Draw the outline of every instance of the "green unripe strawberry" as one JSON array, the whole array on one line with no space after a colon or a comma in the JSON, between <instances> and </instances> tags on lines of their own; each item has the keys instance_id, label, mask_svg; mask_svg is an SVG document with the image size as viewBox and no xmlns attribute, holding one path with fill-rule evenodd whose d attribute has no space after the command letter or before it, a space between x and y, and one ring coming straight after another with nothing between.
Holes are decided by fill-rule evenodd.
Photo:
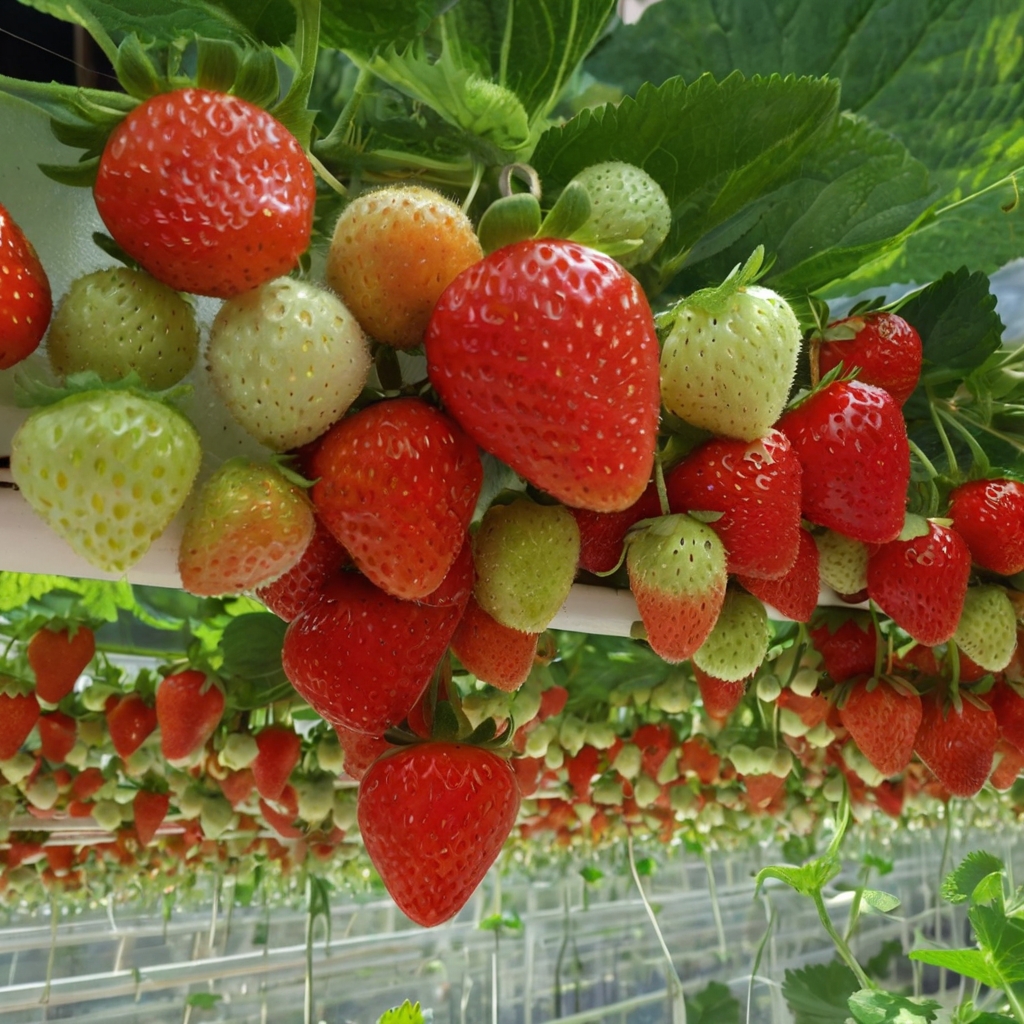
<instances>
[{"instance_id":1,"label":"green unripe strawberry","mask_svg":"<svg viewBox=\"0 0 1024 1024\"><path fill-rule=\"evenodd\" d=\"M831 530L815 534L813 538L819 554L819 573L821 580L839 594L848 595L855 594L867 588L867 568L869 552L868 546L864 543Z\"/></svg>"},{"instance_id":2,"label":"green unripe strawberry","mask_svg":"<svg viewBox=\"0 0 1024 1024\"><path fill-rule=\"evenodd\" d=\"M301 447L321 435L344 415L365 384L371 363L367 341L355 318L335 294L307 282L282 277L224 302L211 327L207 355L210 377L232 416L253 437L276 452Z\"/></svg>"},{"instance_id":3,"label":"green unripe strawberry","mask_svg":"<svg viewBox=\"0 0 1024 1024\"><path fill-rule=\"evenodd\" d=\"M723 603L727 579L726 553L721 541L711 527L687 515L662 516L626 536L626 559L630 582L651 647L666 661L679 662L691 657L705 640L713 627Z\"/></svg>"},{"instance_id":4,"label":"green unripe strawberry","mask_svg":"<svg viewBox=\"0 0 1024 1024\"><path fill-rule=\"evenodd\" d=\"M117 381L135 370L145 387L163 391L185 378L196 362L200 336L193 307L181 294L141 270L120 266L94 272L74 280L53 317L45 346L55 374L62 377L85 371L94 371L105 381Z\"/></svg>"},{"instance_id":5,"label":"green unripe strawberry","mask_svg":"<svg viewBox=\"0 0 1024 1024\"><path fill-rule=\"evenodd\" d=\"M625 267L631 267L648 261L663 243L671 226L671 208L662 187L641 168L619 161L610 161L592 165L580 172L573 180L586 188L591 203L591 215L581 231L575 237L611 254ZM615 252L615 246L631 240L639 244L621 253Z\"/></svg>"},{"instance_id":6,"label":"green unripe strawberry","mask_svg":"<svg viewBox=\"0 0 1024 1024\"><path fill-rule=\"evenodd\" d=\"M11 473L29 504L78 554L102 571L122 573L138 561L183 505L199 469L201 454L198 434L186 418L166 404L128 390L96 390L75 394L33 412L14 435L11 451Z\"/></svg>"},{"instance_id":7,"label":"green unripe strawberry","mask_svg":"<svg viewBox=\"0 0 1024 1024\"><path fill-rule=\"evenodd\" d=\"M756 598L743 592L730 590L726 596L716 623L708 637L692 657L693 663L704 672L718 680L737 681L748 678L759 668L767 652L770 636L770 629L764 605Z\"/></svg>"},{"instance_id":8,"label":"green unripe strawberry","mask_svg":"<svg viewBox=\"0 0 1024 1024\"><path fill-rule=\"evenodd\" d=\"M509 505L494 505L486 512L472 544L477 580L474 595L478 603L486 612L503 625L525 632L540 633L545 629L567 598L575 575L580 545L579 530L571 513L565 507L540 505L527 499L518 499Z\"/></svg>"},{"instance_id":9,"label":"green unripe strawberry","mask_svg":"<svg viewBox=\"0 0 1024 1024\"><path fill-rule=\"evenodd\" d=\"M1004 588L992 585L981 585L968 589L958 626L953 641L975 663L990 672L1001 672L1009 664L1017 643L1016 620L1013 606Z\"/></svg>"},{"instance_id":10,"label":"green unripe strawberry","mask_svg":"<svg viewBox=\"0 0 1024 1024\"><path fill-rule=\"evenodd\" d=\"M801 340L800 324L788 303L773 291L750 283L760 266L760 247L743 268L736 271L719 287L695 292L672 311L674 322L661 355L661 387L663 404L669 411L693 425L728 438L752 441L764 436L783 412L794 377Z\"/></svg>"}]
</instances>

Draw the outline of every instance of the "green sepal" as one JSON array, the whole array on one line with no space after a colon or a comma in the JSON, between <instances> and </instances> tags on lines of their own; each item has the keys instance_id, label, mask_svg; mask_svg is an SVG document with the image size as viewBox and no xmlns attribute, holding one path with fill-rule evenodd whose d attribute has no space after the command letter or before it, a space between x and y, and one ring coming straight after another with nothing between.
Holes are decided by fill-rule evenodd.
<instances>
[{"instance_id":1,"label":"green sepal","mask_svg":"<svg viewBox=\"0 0 1024 1024\"><path fill-rule=\"evenodd\" d=\"M8 673L0 673L0 693L9 697L18 696L26 696L34 692L34 686L32 682L26 679L14 676Z\"/></svg>"},{"instance_id":2,"label":"green sepal","mask_svg":"<svg viewBox=\"0 0 1024 1024\"><path fill-rule=\"evenodd\" d=\"M132 270L142 270L140 264L127 254L113 238L102 232L93 232L92 237L93 243L106 254Z\"/></svg>"},{"instance_id":3,"label":"green sepal","mask_svg":"<svg viewBox=\"0 0 1024 1024\"><path fill-rule=\"evenodd\" d=\"M294 457L288 454L274 454L268 460L275 470L292 485L304 490L311 489L315 482L305 477L294 468Z\"/></svg>"},{"instance_id":4,"label":"green sepal","mask_svg":"<svg viewBox=\"0 0 1024 1024\"><path fill-rule=\"evenodd\" d=\"M40 171L47 177L60 184L73 187L92 188L95 183L99 165L100 157L96 156L73 165L47 164L38 164Z\"/></svg>"},{"instance_id":5,"label":"green sepal","mask_svg":"<svg viewBox=\"0 0 1024 1024\"><path fill-rule=\"evenodd\" d=\"M452 704L448 701L443 700L436 703L434 710L432 734L431 739L442 742L456 742L460 740L461 727L458 716Z\"/></svg>"},{"instance_id":6,"label":"green sepal","mask_svg":"<svg viewBox=\"0 0 1024 1024\"><path fill-rule=\"evenodd\" d=\"M165 78L160 75L149 55L146 48L134 32L124 37L119 47L115 69L119 82L128 94L138 99L145 100L161 92L167 91L168 84Z\"/></svg>"},{"instance_id":7,"label":"green sepal","mask_svg":"<svg viewBox=\"0 0 1024 1024\"><path fill-rule=\"evenodd\" d=\"M280 81L276 61L272 51L265 48L246 50L234 81L233 90L234 94L260 107L268 107L277 102L280 96Z\"/></svg>"},{"instance_id":8,"label":"green sepal","mask_svg":"<svg viewBox=\"0 0 1024 1024\"><path fill-rule=\"evenodd\" d=\"M775 258L765 261L765 253L763 245L758 245L744 264L737 264L723 281L717 286L697 290L679 302L671 309L658 318L659 329L664 325L671 326L683 308L699 309L712 316L724 311L728 303L736 293L754 283L770 269Z\"/></svg>"},{"instance_id":9,"label":"green sepal","mask_svg":"<svg viewBox=\"0 0 1024 1024\"><path fill-rule=\"evenodd\" d=\"M545 217L539 228L539 235L543 237L570 238L585 225L591 216L592 206L589 194L584 184L574 180L569 183L562 191L554 205Z\"/></svg>"},{"instance_id":10,"label":"green sepal","mask_svg":"<svg viewBox=\"0 0 1024 1024\"><path fill-rule=\"evenodd\" d=\"M221 92L227 92L231 90L236 80L242 64L242 58L238 47L228 40L200 38L197 42L197 60L196 83L201 88Z\"/></svg>"},{"instance_id":11,"label":"green sepal","mask_svg":"<svg viewBox=\"0 0 1024 1024\"><path fill-rule=\"evenodd\" d=\"M193 390L191 385L179 384L158 393L146 388L137 372L133 371L118 381L106 382L94 371L84 371L67 376L62 386L55 386L22 373L16 373L14 382L15 402L21 408L41 407L55 404L74 395L98 391L131 391L141 397L173 404L182 401L190 396Z\"/></svg>"},{"instance_id":12,"label":"green sepal","mask_svg":"<svg viewBox=\"0 0 1024 1024\"><path fill-rule=\"evenodd\" d=\"M69 147L84 150L90 155L101 153L110 134L110 126L90 122L72 122L51 118L50 127L54 136L60 143Z\"/></svg>"},{"instance_id":13,"label":"green sepal","mask_svg":"<svg viewBox=\"0 0 1024 1024\"><path fill-rule=\"evenodd\" d=\"M901 542L907 542L918 537L926 536L930 531L928 519L917 514L908 512L906 513L904 525L900 533L896 539Z\"/></svg>"},{"instance_id":14,"label":"green sepal","mask_svg":"<svg viewBox=\"0 0 1024 1024\"><path fill-rule=\"evenodd\" d=\"M484 212L478 227L478 236L485 254L514 243L535 237L541 227L541 208L538 200L531 193L519 193L499 198Z\"/></svg>"}]
</instances>

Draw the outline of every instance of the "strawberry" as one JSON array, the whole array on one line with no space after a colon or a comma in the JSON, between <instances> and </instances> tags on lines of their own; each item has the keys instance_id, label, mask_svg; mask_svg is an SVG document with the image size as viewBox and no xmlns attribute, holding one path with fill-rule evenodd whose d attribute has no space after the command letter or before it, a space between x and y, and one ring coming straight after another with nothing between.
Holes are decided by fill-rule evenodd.
<instances>
[{"instance_id":1,"label":"strawberry","mask_svg":"<svg viewBox=\"0 0 1024 1024\"><path fill-rule=\"evenodd\" d=\"M445 415L419 398L402 398L376 403L339 422L322 440L313 458L313 475L318 478L311 492L319 516L370 581L393 596L408 600L422 599L438 588L459 553L476 504L482 480L482 467L477 449L463 431Z\"/></svg>"},{"instance_id":2,"label":"strawberry","mask_svg":"<svg viewBox=\"0 0 1024 1024\"><path fill-rule=\"evenodd\" d=\"M579 554L579 530L571 514L563 506L538 504L526 498L519 498L509 505L492 505L487 511L473 540L473 555L477 576L474 595L481 608L506 627L528 633L538 633L544 630L567 598L575 575Z\"/></svg>"},{"instance_id":3,"label":"strawberry","mask_svg":"<svg viewBox=\"0 0 1024 1024\"><path fill-rule=\"evenodd\" d=\"M0 721L0 761L7 761L15 756L37 723L40 716L40 707L34 694L25 691L12 677L0 674Z\"/></svg>"},{"instance_id":4,"label":"strawberry","mask_svg":"<svg viewBox=\"0 0 1024 1024\"><path fill-rule=\"evenodd\" d=\"M372 763L385 752L394 749L394 745L383 738L345 728L336 724L333 727L344 753L344 771L351 779L361 780Z\"/></svg>"},{"instance_id":5,"label":"strawberry","mask_svg":"<svg viewBox=\"0 0 1024 1024\"><path fill-rule=\"evenodd\" d=\"M623 511L639 499L651 477L659 416L658 379L658 344L649 304L636 281L612 259L572 242L535 238L501 248L461 274L445 291L435 309L425 338L429 377L452 415L481 447L498 457L531 483L567 505L597 511Z\"/></svg>"},{"instance_id":6,"label":"strawberry","mask_svg":"<svg viewBox=\"0 0 1024 1024\"><path fill-rule=\"evenodd\" d=\"M810 629L809 635L814 647L822 656L824 669L835 683L840 683L855 676L873 674L878 640L874 626L869 615L865 613L847 613L837 622L834 616Z\"/></svg>"},{"instance_id":7,"label":"strawberry","mask_svg":"<svg viewBox=\"0 0 1024 1024\"><path fill-rule=\"evenodd\" d=\"M848 731L860 750L876 770L886 776L892 776L904 770L910 762L922 717L922 699L909 684L903 683L897 688L884 679L861 676L854 679L839 712L840 722Z\"/></svg>"},{"instance_id":8,"label":"strawberry","mask_svg":"<svg viewBox=\"0 0 1024 1024\"><path fill-rule=\"evenodd\" d=\"M564 766L570 787L578 801L590 801L593 780L600 772L601 752L594 747L585 744L575 755L570 756L565 759ZM518 775L520 770L514 760L512 764Z\"/></svg>"},{"instance_id":9,"label":"strawberry","mask_svg":"<svg viewBox=\"0 0 1024 1024\"><path fill-rule=\"evenodd\" d=\"M878 311L861 314L834 322L826 328L818 350L818 364L822 377L842 363L844 375L856 369L858 381L886 389L899 406L903 406L918 384L922 361L922 343L917 331L901 317L891 312Z\"/></svg>"},{"instance_id":10,"label":"strawberry","mask_svg":"<svg viewBox=\"0 0 1024 1024\"><path fill-rule=\"evenodd\" d=\"M238 96L203 89L187 88L155 96L135 108L109 136L101 157L92 194L106 228L122 248L156 278L176 290L226 298L248 290L292 270L309 244L316 187L310 164L297 140L271 115Z\"/></svg>"},{"instance_id":11,"label":"strawberry","mask_svg":"<svg viewBox=\"0 0 1024 1024\"><path fill-rule=\"evenodd\" d=\"M724 682L736 682L750 677L760 666L767 652L770 636L770 629L764 605L754 597L741 591L730 589L726 594L720 612L713 628L703 643L692 655L692 664L707 675Z\"/></svg>"},{"instance_id":12,"label":"strawberry","mask_svg":"<svg viewBox=\"0 0 1024 1024\"><path fill-rule=\"evenodd\" d=\"M656 778L671 749L676 746L677 740L670 726L666 724L645 723L635 730L629 741L641 751L641 764L642 772L651 779Z\"/></svg>"},{"instance_id":13,"label":"strawberry","mask_svg":"<svg viewBox=\"0 0 1024 1024\"><path fill-rule=\"evenodd\" d=\"M259 442L278 452L297 448L319 437L343 416L365 385L371 364L367 340L351 313L332 293L308 282L280 277L224 302L211 327L207 349L207 365L213 384L233 418Z\"/></svg>"},{"instance_id":14,"label":"strawberry","mask_svg":"<svg viewBox=\"0 0 1024 1024\"><path fill-rule=\"evenodd\" d=\"M218 781L221 791L232 807L236 808L248 799L254 788L252 769L247 768L235 771L231 771L222 779Z\"/></svg>"},{"instance_id":15,"label":"strawberry","mask_svg":"<svg viewBox=\"0 0 1024 1024\"><path fill-rule=\"evenodd\" d=\"M672 515L657 519L627 535L627 566L630 582L651 647L666 661L679 662L691 657L711 632L723 604L727 582L726 552L717 535L710 527L686 515Z\"/></svg>"},{"instance_id":16,"label":"strawberry","mask_svg":"<svg viewBox=\"0 0 1024 1024\"><path fill-rule=\"evenodd\" d=\"M189 669L166 676L156 690L156 713L161 735L161 749L165 758L171 761L184 760L206 743L220 722L224 709L225 700L223 690L205 673L195 669Z\"/></svg>"},{"instance_id":17,"label":"strawberry","mask_svg":"<svg viewBox=\"0 0 1024 1024\"><path fill-rule=\"evenodd\" d=\"M661 186L644 170L634 165L620 161L608 161L589 166L575 176L573 181L585 187L590 201L590 217L576 237L614 255L623 266L632 267L649 261L667 237L672 221L671 207ZM616 252L607 247L636 242L627 252Z\"/></svg>"},{"instance_id":18,"label":"strawberry","mask_svg":"<svg viewBox=\"0 0 1024 1024\"><path fill-rule=\"evenodd\" d=\"M819 596L819 553L814 541L806 530L800 529L798 555L793 567L783 576L775 580L768 580L739 574L736 580L748 591L784 616L798 622L808 622L816 609Z\"/></svg>"},{"instance_id":19,"label":"strawberry","mask_svg":"<svg viewBox=\"0 0 1024 1024\"><path fill-rule=\"evenodd\" d=\"M63 764L68 754L75 745L77 738L77 723L74 718L59 711L52 711L40 715L37 723L40 736L40 754L53 765Z\"/></svg>"},{"instance_id":20,"label":"strawberry","mask_svg":"<svg viewBox=\"0 0 1024 1024\"><path fill-rule=\"evenodd\" d=\"M375 587L365 577L353 572L343 572L327 582L316 599L288 625L283 648L283 670L297 691L328 723L377 736L403 720L425 689L432 674L446 650L465 605L453 604L433 606L396 599Z\"/></svg>"},{"instance_id":21,"label":"strawberry","mask_svg":"<svg viewBox=\"0 0 1024 1024\"><path fill-rule=\"evenodd\" d=\"M661 516L661 509L657 489L652 480L637 501L626 509L618 512L596 512L585 509L570 509L579 529L580 535L579 568L592 573L609 573L619 565L623 556L624 538L631 527L642 520Z\"/></svg>"},{"instance_id":22,"label":"strawberry","mask_svg":"<svg viewBox=\"0 0 1024 1024\"><path fill-rule=\"evenodd\" d=\"M870 555L867 566L867 589L871 600L902 629L921 644L932 646L946 642L955 634L962 612L971 570L971 557L967 545L955 530L915 516L907 518L909 530L897 539L881 546Z\"/></svg>"},{"instance_id":23,"label":"strawberry","mask_svg":"<svg viewBox=\"0 0 1024 1024\"><path fill-rule=\"evenodd\" d=\"M980 706L969 699L962 700L962 710L945 709L938 693L923 701L923 716L915 742L915 753L953 797L972 797L981 790L991 771L999 733L995 714L986 706Z\"/></svg>"},{"instance_id":24,"label":"strawberry","mask_svg":"<svg viewBox=\"0 0 1024 1024\"><path fill-rule=\"evenodd\" d=\"M779 428L787 435L803 467L802 512L810 521L866 543L884 543L896 539L902 529L910 467L906 427L898 405L885 390L854 380L836 381L815 392L781 418Z\"/></svg>"},{"instance_id":25,"label":"strawberry","mask_svg":"<svg viewBox=\"0 0 1024 1024\"><path fill-rule=\"evenodd\" d=\"M157 727L157 711L151 706L137 693L131 693L118 697L111 697L106 714L107 726L113 746L118 755L124 760L131 756Z\"/></svg>"},{"instance_id":26,"label":"strawberry","mask_svg":"<svg viewBox=\"0 0 1024 1024\"><path fill-rule=\"evenodd\" d=\"M0 204L0 370L7 369L28 356L37 348L47 329L52 314L52 299L49 280L34 248L6 209Z\"/></svg>"},{"instance_id":27,"label":"strawberry","mask_svg":"<svg viewBox=\"0 0 1024 1024\"><path fill-rule=\"evenodd\" d=\"M315 524L312 507L303 492L272 466L237 457L223 464L202 488L186 520L178 555L178 568L184 589L195 595L212 596L241 593L277 579L297 563L312 538Z\"/></svg>"},{"instance_id":28,"label":"strawberry","mask_svg":"<svg viewBox=\"0 0 1024 1024\"><path fill-rule=\"evenodd\" d=\"M445 288L462 272L482 258L483 253L470 220L456 204L430 189L412 185L383 188L363 193L347 205L336 226L329 251L325 274L327 283L339 295L369 335L379 341L401 350L422 344L431 313Z\"/></svg>"},{"instance_id":29,"label":"strawberry","mask_svg":"<svg viewBox=\"0 0 1024 1024\"><path fill-rule=\"evenodd\" d=\"M273 801L278 800L283 792L291 773L297 765L301 755L301 738L292 728L284 726L268 726L255 735L258 753L251 766L255 785L261 797Z\"/></svg>"},{"instance_id":30,"label":"strawberry","mask_svg":"<svg viewBox=\"0 0 1024 1024\"><path fill-rule=\"evenodd\" d=\"M813 536L819 557L819 573L821 581L841 596L857 595L867 589L867 569L871 548L862 542L831 530L815 531Z\"/></svg>"},{"instance_id":31,"label":"strawberry","mask_svg":"<svg viewBox=\"0 0 1024 1024\"><path fill-rule=\"evenodd\" d=\"M762 774L743 774L742 781L744 786L746 806L750 813L755 814L769 813L772 809L772 804L785 784L785 778L771 773Z\"/></svg>"},{"instance_id":32,"label":"strawberry","mask_svg":"<svg viewBox=\"0 0 1024 1024\"><path fill-rule=\"evenodd\" d=\"M1017 689L1002 681L997 681L985 697L986 701L991 707L997 718L999 725L1000 735L1024 754L1024 698Z\"/></svg>"},{"instance_id":33,"label":"strawberry","mask_svg":"<svg viewBox=\"0 0 1024 1024\"><path fill-rule=\"evenodd\" d=\"M519 788L508 762L486 749L453 742L427 742L401 748L376 760L359 784L358 823L366 851L396 904L410 919L427 928L452 918L464 906L501 850L515 822L520 803Z\"/></svg>"},{"instance_id":34,"label":"strawberry","mask_svg":"<svg viewBox=\"0 0 1024 1024\"><path fill-rule=\"evenodd\" d=\"M89 800L105 783L105 779L101 770L96 767L88 767L75 776L71 786L71 791L74 797L80 801Z\"/></svg>"},{"instance_id":35,"label":"strawberry","mask_svg":"<svg viewBox=\"0 0 1024 1024\"><path fill-rule=\"evenodd\" d=\"M693 672L700 691L703 705L706 712L710 717L719 721L726 721L743 699L746 688L745 680L723 680L713 677L694 665Z\"/></svg>"},{"instance_id":36,"label":"strawberry","mask_svg":"<svg viewBox=\"0 0 1024 1024\"><path fill-rule=\"evenodd\" d=\"M1017 779L1024 770L1024 753L1006 740L1001 738L997 744L995 765L989 780L992 787L998 791L1004 792L1012 788Z\"/></svg>"},{"instance_id":37,"label":"strawberry","mask_svg":"<svg viewBox=\"0 0 1024 1024\"><path fill-rule=\"evenodd\" d=\"M969 481L954 489L950 496L949 516L953 522L953 526L967 543L974 563L986 570L1008 576L1024 571L1024 485L1015 480L999 478Z\"/></svg>"},{"instance_id":38,"label":"strawberry","mask_svg":"<svg viewBox=\"0 0 1024 1024\"><path fill-rule=\"evenodd\" d=\"M303 837L303 830L296 825L298 817L298 801L296 792L291 785L286 785L279 799L273 802L269 802L261 797L259 804L261 814L276 832L284 839L297 839Z\"/></svg>"},{"instance_id":39,"label":"strawberry","mask_svg":"<svg viewBox=\"0 0 1024 1024\"><path fill-rule=\"evenodd\" d=\"M505 626L486 613L472 597L451 640L451 648L465 669L479 679L507 692L515 690L526 680L533 666L538 644L538 634L520 631Z\"/></svg>"},{"instance_id":40,"label":"strawberry","mask_svg":"<svg viewBox=\"0 0 1024 1024\"><path fill-rule=\"evenodd\" d=\"M324 524L317 517L313 535L295 566L273 581L256 588L256 597L281 619L290 622L313 599L323 583L349 562L348 555Z\"/></svg>"},{"instance_id":41,"label":"strawberry","mask_svg":"<svg viewBox=\"0 0 1024 1024\"><path fill-rule=\"evenodd\" d=\"M666 409L689 423L720 436L750 442L765 436L783 412L794 377L801 340L800 324L788 303L775 292L752 283L761 265L762 251L758 249L743 268L737 267L722 285L693 293L672 310L673 323L661 355L661 394Z\"/></svg>"},{"instance_id":42,"label":"strawberry","mask_svg":"<svg viewBox=\"0 0 1024 1024\"><path fill-rule=\"evenodd\" d=\"M71 692L76 682L95 654L95 636L92 630L86 626L78 625L71 628L42 628L31 637L26 649L27 658L35 677L37 698L47 703L56 705Z\"/></svg>"},{"instance_id":43,"label":"strawberry","mask_svg":"<svg viewBox=\"0 0 1024 1024\"><path fill-rule=\"evenodd\" d=\"M11 442L11 473L31 507L79 554L100 570L121 574L141 558L185 502L199 468L201 452L198 434L185 417L164 403L126 390L89 390L33 411L20 427Z\"/></svg>"},{"instance_id":44,"label":"strawberry","mask_svg":"<svg viewBox=\"0 0 1024 1024\"><path fill-rule=\"evenodd\" d=\"M51 366L60 378L82 371L95 371L103 381L116 381L135 371L146 388L162 390L177 384L191 371L199 351L199 331L193 306L176 291L141 270L120 266L90 273L73 281L53 316L46 347Z\"/></svg>"},{"instance_id":45,"label":"strawberry","mask_svg":"<svg viewBox=\"0 0 1024 1024\"><path fill-rule=\"evenodd\" d=\"M691 452L666 478L666 490L671 511L676 513L701 512L721 512L721 517L709 523L720 538L728 554L728 572L766 579L776 579L784 575L795 563L799 547L801 487L801 466L784 434L771 429L762 437L752 442L723 439L711 440Z\"/></svg>"},{"instance_id":46,"label":"strawberry","mask_svg":"<svg viewBox=\"0 0 1024 1024\"><path fill-rule=\"evenodd\" d=\"M133 799L133 809L135 829L139 841L142 846L148 846L154 838L158 829L165 819L169 809L170 799L168 794L145 790L139 790Z\"/></svg>"},{"instance_id":47,"label":"strawberry","mask_svg":"<svg viewBox=\"0 0 1024 1024\"><path fill-rule=\"evenodd\" d=\"M1016 618L1013 606L1004 588L991 585L982 585L968 588L963 604L963 608L953 639L959 649L981 668L989 672L999 672L1008 665L1015 651L1017 642Z\"/></svg>"}]
</instances>

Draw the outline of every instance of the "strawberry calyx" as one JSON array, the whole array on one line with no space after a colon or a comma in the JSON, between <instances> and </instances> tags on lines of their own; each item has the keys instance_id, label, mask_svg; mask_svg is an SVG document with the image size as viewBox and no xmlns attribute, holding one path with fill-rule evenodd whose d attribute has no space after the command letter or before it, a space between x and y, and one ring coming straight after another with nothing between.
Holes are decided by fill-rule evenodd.
<instances>
[{"instance_id":1,"label":"strawberry calyx","mask_svg":"<svg viewBox=\"0 0 1024 1024\"><path fill-rule=\"evenodd\" d=\"M179 384L162 391L153 391L144 385L138 373L134 370L118 381L105 381L93 370L68 375L63 386L55 386L23 373L15 374L15 403L22 408L43 407L56 404L72 396L106 391L127 391L141 398L154 400L173 406L189 398L193 390L192 385Z\"/></svg>"},{"instance_id":2,"label":"strawberry calyx","mask_svg":"<svg viewBox=\"0 0 1024 1024\"><path fill-rule=\"evenodd\" d=\"M23 697L28 696L34 693L34 687L31 681L6 673L0 673L0 694L9 697Z\"/></svg>"}]
</instances>

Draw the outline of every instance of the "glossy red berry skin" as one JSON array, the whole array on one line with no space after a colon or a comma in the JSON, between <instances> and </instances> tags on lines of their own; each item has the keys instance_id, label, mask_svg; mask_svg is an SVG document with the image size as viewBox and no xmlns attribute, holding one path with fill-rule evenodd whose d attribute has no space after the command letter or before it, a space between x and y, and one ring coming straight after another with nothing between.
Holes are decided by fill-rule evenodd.
<instances>
[{"instance_id":1,"label":"glossy red berry skin","mask_svg":"<svg viewBox=\"0 0 1024 1024\"><path fill-rule=\"evenodd\" d=\"M981 568L1006 576L1013 575L1024 570L1024 485L1015 480L1001 478L970 481L957 487L950 496L949 515L955 528L967 543L974 563Z\"/></svg>"},{"instance_id":2,"label":"glossy red berry skin","mask_svg":"<svg viewBox=\"0 0 1024 1024\"><path fill-rule=\"evenodd\" d=\"M132 111L111 135L100 160L93 196L102 220L118 244L156 278L179 291L228 298L291 271L309 244L316 185L309 162L296 138L270 114L237 96L196 88L187 88L155 96Z\"/></svg>"},{"instance_id":3,"label":"glossy red berry skin","mask_svg":"<svg viewBox=\"0 0 1024 1024\"><path fill-rule=\"evenodd\" d=\"M0 204L0 370L8 369L28 356L37 348L47 329L52 313L52 297L48 278L34 248L4 207Z\"/></svg>"}]
</instances>

